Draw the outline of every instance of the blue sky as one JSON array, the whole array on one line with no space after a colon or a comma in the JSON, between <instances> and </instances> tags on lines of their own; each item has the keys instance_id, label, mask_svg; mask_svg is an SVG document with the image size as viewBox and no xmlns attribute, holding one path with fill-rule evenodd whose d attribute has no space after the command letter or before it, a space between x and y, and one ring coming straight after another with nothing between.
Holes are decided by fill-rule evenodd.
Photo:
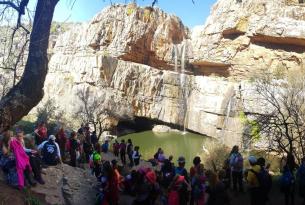
<instances>
[{"instance_id":1,"label":"blue sky","mask_svg":"<svg viewBox=\"0 0 305 205\"><path fill-rule=\"evenodd\" d=\"M185 25L191 28L197 25L202 25L205 21L210 12L211 7L217 0L196 0L194 5L191 0L159 0L157 6L169 13L174 14L181 18ZM87 21L91 19L95 14L102 10L105 6L109 5L109 0L77 0L71 10L71 5L74 0L60 0L56 8L54 16L54 21ZM138 0L137 3L142 6L150 5L152 1L150 0ZM113 3L124 3L126 0L112 0Z\"/></svg>"}]
</instances>

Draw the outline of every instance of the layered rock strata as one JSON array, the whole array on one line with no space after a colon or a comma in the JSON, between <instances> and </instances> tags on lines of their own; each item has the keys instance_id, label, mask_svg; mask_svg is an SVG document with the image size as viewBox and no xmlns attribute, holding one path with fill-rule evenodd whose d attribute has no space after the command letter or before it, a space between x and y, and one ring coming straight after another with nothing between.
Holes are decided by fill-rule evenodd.
<instances>
[{"instance_id":1,"label":"layered rock strata","mask_svg":"<svg viewBox=\"0 0 305 205\"><path fill-rule=\"evenodd\" d=\"M49 73L47 77L45 87L46 95L44 99L53 98L58 106L70 117L76 112L80 105L77 95L80 89L86 88L91 95L98 98L106 93L117 105L131 110L131 115L162 121L166 123L180 126L195 132L214 137L230 145L236 143L241 144L244 126L239 118L239 113L244 111L248 113L255 112L260 109L253 97L253 89L250 82L253 75L264 70L272 71L276 73L294 69L304 69L305 49L305 7L297 2L287 1L264 0L256 1L244 0L240 3L235 0L219 0L214 6L205 26L195 28L192 33L185 27L177 17L169 15L158 9L146 8L138 8L133 4L112 6L105 9L90 22L79 26L59 36L54 48L49 65Z\"/></svg>"}]
</instances>

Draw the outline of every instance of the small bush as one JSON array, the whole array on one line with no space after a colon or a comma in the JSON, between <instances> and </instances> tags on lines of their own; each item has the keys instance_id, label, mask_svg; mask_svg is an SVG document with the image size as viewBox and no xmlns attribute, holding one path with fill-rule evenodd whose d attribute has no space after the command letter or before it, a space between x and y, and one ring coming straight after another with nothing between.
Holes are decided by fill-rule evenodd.
<instances>
[{"instance_id":1,"label":"small bush","mask_svg":"<svg viewBox=\"0 0 305 205\"><path fill-rule=\"evenodd\" d=\"M199 155L201 158L204 165L206 169L208 169L216 171L221 170L223 166L226 159L227 160L228 158L230 153L230 149L226 146L219 143L214 140L212 141L211 141L204 143L203 148L203 152Z\"/></svg>"}]
</instances>

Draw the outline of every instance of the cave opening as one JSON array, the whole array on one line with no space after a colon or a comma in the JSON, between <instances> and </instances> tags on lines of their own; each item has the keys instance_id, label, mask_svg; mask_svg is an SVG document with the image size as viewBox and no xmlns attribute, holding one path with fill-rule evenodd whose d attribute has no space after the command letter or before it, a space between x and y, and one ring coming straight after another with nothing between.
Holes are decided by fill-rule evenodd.
<instances>
[{"instance_id":1,"label":"cave opening","mask_svg":"<svg viewBox=\"0 0 305 205\"><path fill-rule=\"evenodd\" d=\"M116 133L114 133L118 136L120 136L128 134L140 132L152 130L155 125L165 125L171 127L172 129L176 129L180 130L181 129L181 125L173 124L162 121L156 119L152 119L144 117L136 117L132 120L120 120L116 128Z\"/></svg>"}]
</instances>

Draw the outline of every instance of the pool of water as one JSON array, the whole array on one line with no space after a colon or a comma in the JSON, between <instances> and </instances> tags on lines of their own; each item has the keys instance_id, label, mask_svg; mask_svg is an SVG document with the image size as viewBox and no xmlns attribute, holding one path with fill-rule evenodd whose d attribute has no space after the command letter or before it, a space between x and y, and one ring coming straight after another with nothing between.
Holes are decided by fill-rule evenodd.
<instances>
[{"instance_id":1,"label":"pool of water","mask_svg":"<svg viewBox=\"0 0 305 205\"><path fill-rule=\"evenodd\" d=\"M140 153L143 159L147 160L153 158L154 155L159 147L163 148L165 156L173 155L175 164L177 164L177 160L179 156L184 156L186 160L186 167L189 168L192 166L192 161L195 156L202 152L202 148L204 141L208 139L201 135L196 134L192 133L187 133L183 134L179 132L159 133L155 133L151 131L142 132L130 134L120 137L119 140L124 139L126 141L130 138L135 146L140 146Z\"/></svg>"}]
</instances>

